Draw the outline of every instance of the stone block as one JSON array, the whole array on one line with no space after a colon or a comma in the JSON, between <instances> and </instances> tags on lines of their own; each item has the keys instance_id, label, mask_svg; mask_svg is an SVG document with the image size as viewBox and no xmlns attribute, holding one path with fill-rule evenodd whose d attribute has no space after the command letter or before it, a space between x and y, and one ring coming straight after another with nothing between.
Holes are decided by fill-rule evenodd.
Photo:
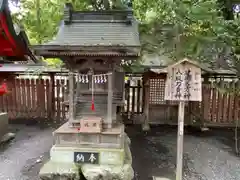
<instances>
[{"instance_id":1,"label":"stone block","mask_svg":"<svg viewBox=\"0 0 240 180\"><path fill-rule=\"evenodd\" d=\"M132 180L134 177L134 172L132 166L132 157L130 149L130 140L126 133L124 135L125 139L124 137L125 150L124 148L125 153L124 164L122 165L101 165L83 164L81 167L81 171L86 180L100 180L98 179L105 180Z\"/></svg>"},{"instance_id":2,"label":"stone block","mask_svg":"<svg viewBox=\"0 0 240 180\"><path fill-rule=\"evenodd\" d=\"M100 133L102 130L102 118L100 117L88 116L86 116L80 119L80 132L95 133Z\"/></svg>"},{"instance_id":3,"label":"stone block","mask_svg":"<svg viewBox=\"0 0 240 180\"><path fill-rule=\"evenodd\" d=\"M122 166L106 166L90 165L86 164L81 167L81 171L86 180L121 180L132 180L134 177L134 172L132 166L129 164L125 164Z\"/></svg>"},{"instance_id":4,"label":"stone block","mask_svg":"<svg viewBox=\"0 0 240 180\"><path fill-rule=\"evenodd\" d=\"M8 114L6 113L0 113L0 142L4 136L4 135L8 133Z\"/></svg>"},{"instance_id":5,"label":"stone block","mask_svg":"<svg viewBox=\"0 0 240 180\"><path fill-rule=\"evenodd\" d=\"M119 149L99 148L91 148L93 147L86 148L82 148L75 146L69 147L63 146L59 146L55 145L51 148L50 155L51 161L55 162L66 163L73 163L74 161L74 152L78 152L97 153L99 154L99 164L102 165L123 165L124 163L125 154L124 149Z\"/></svg>"},{"instance_id":6,"label":"stone block","mask_svg":"<svg viewBox=\"0 0 240 180\"><path fill-rule=\"evenodd\" d=\"M49 161L45 164L44 164L39 173L39 176L41 180L80 180L79 171L79 167L77 166L73 163L61 163L57 162Z\"/></svg>"},{"instance_id":7,"label":"stone block","mask_svg":"<svg viewBox=\"0 0 240 180\"><path fill-rule=\"evenodd\" d=\"M73 128L69 127L67 123L63 125L53 133L54 137L54 141L55 145L68 146L75 146L85 148L93 147L94 148L118 148L120 149L124 147L124 141L123 143L124 135L124 125L120 125L114 128L110 129L105 129L100 133L86 133L80 132L76 129L78 128Z\"/></svg>"}]
</instances>

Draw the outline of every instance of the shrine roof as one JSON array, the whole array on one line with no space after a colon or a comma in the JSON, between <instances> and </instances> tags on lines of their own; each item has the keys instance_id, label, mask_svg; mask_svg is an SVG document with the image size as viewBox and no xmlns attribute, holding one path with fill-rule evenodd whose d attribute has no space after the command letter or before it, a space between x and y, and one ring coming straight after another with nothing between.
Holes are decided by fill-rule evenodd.
<instances>
[{"instance_id":1,"label":"shrine roof","mask_svg":"<svg viewBox=\"0 0 240 180\"><path fill-rule=\"evenodd\" d=\"M140 50L140 43L138 29L138 23L133 16L133 12L131 10L119 11L121 10L111 11L75 11L70 7L66 6L64 13L64 20L62 21L55 39L45 44L33 47L39 55L45 54L41 51L46 50L57 51L62 49L62 47L67 48L68 52L73 51L74 47L76 49L83 48L86 53L92 51L91 48L100 47L103 49L106 49L110 47L115 47L115 49L121 49L130 48L134 49L133 53L138 54ZM97 54L97 52L94 53Z\"/></svg>"},{"instance_id":2,"label":"shrine roof","mask_svg":"<svg viewBox=\"0 0 240 180\"><path fill-rule=\"evenodd\" d=\"M170 59L166 57L162 56L150 55L146 55L146 56L142 65L146 72L147 71L151 71L158 74L163 74L167 73L167 67L171 66L172 64ZM224 68L220 67L220 68L215 67L208 63L201 63L194 61L190 61L194 64L202 69L203 73L203 74L222 75L230 76L234 76L236 75L236 71L233 69L228 68ZM178 61L177 63L180 63L185 60L183 59L182 61Z\"/></svg>"},{"instance_id":3,"label":"shrine roof","mask_svg":"<svg viewBox=\"0 0 240 180\"><path fill-rule=\"evenodd\" d=\"M8 0L0 0L0 52L0 56L7 60L12 62L17 61L26 61L30 58L34 61L36 62L37 60L35 56L34 56L29 48L29 42L26 34L25 31L15 24L14 25L12 19L8 5Z\"/></svg>"}]
</instances>

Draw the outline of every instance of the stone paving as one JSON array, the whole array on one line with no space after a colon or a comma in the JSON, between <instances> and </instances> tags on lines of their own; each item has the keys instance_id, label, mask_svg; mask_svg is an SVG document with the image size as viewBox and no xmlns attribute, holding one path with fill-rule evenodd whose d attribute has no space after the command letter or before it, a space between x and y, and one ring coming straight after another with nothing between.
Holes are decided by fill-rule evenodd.
<instances>
[{"instance_id":1,"label":"stone paving","mask_svg":"<svg viewBox=\"0 0 240 180\"><path fill-rule=\"evenodd\" d=\"M233 130L214 130L202 133L198 133L187 130L185 135L184 144L184 180L240 180L240 159L235 154L233 150L234 148L233 137L234 137ZM52 128L48 128L42 129L35 126L23 126L15 125L11 128L16 132L16 137L10 144L2 145L0 147L0 180L39 180L37 175L41 166L48 158L49 149L52 145ZM146 134L142 133L140 127L128 127L127 130L132 142L131 147L133 155L133 165L135 172L135 180L153 180L153 176L160 178L160 180L175 180L176 144L176 128L161 126L163 127L153 128L151 132Z\"/></svg>"}]
</instances>

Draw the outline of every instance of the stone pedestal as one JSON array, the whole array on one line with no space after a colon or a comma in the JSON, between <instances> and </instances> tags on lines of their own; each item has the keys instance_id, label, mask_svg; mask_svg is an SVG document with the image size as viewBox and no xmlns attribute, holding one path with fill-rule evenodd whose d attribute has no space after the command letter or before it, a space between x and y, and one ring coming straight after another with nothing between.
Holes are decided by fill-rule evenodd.
<instances>
[{"instance_id":1,"label":"stone pedestal","mask_svg":"<svg viewBox=\"0 0 240 180\"><path fill-rule=\"evenodd\" d=\"M130 145L130 141L124 131L124 125L121 124L117 125L111 129L104 129L99 133L87 133L79 132L77 128L72 128L68 126L68 123L63 125L53 133L54 137L54 144L51 149L50 154L50 161L44 165L40 172L40 177L44 180L50 177L56 177L50 180L58 180L59 177L71 177L73 180L81 178L75 175L78 172L82 173L87 180L94 180L101 176L105 180L111 179L122 180L131 180L133 177L132 158L129 146ZM60 176L58 172L62 168L66 169L61 174ZM54 164L57 164L55 168L53 168ZM69 172L67 176L66 174Z\"/></svg>"}]
</instances>

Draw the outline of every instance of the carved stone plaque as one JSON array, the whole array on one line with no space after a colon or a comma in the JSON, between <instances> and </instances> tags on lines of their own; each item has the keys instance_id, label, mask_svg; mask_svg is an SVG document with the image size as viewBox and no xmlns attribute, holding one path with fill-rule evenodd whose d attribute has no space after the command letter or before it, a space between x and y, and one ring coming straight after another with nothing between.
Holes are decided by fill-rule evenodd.
<instances>
[{"instance_id":1,"label":"carved stone plaque","mask_svg":"<svg viewBox=\"0 0 240 180\"><path fill-rule=\"evenodd\" d=\"M87 117L83 117L80 121L81 126L80 131L80 132L95 133L100 133L102 130L102 119L101 117L91 116L85 116Z\"/></svg>"}]
</instances>

